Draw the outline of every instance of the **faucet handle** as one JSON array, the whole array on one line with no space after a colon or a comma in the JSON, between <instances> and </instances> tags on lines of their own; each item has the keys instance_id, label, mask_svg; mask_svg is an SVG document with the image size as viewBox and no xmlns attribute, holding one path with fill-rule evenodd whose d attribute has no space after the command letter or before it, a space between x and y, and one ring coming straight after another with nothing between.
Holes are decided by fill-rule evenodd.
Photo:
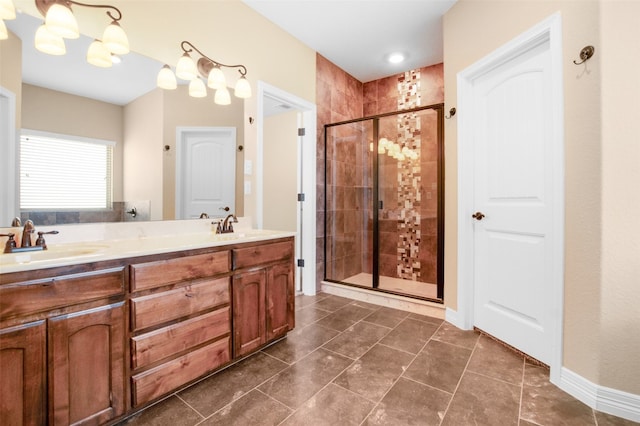
<instances>
[{"instance_id":1,"label":"faucet handle","mask_svg":"<svg viewBox=\"0 0 640 426\"><path fill-rule=\"evenodd\" d=\"M38 233L38 237L35 244L37 246L42 246L43 250L47 250L47 246L44 238L43 235L54 235L59 233L59 231L55 230L51 230L53 231L44 232L40 231L36 233Z\"/></svg>"},{"instance_id":2,"label":"faucet handle","mask_svg":"<svg viewBox=\"0 0 640 426\"><path fill-rule=\"evenodd\" d=\"M211 223L212 225L216 225L216 229L215 233L218 234L222 234L222 230L221 223L222 225L222 220L217 220L219 221L212 221Z\"/></svg>"},{"instance_id":3,"label":"faucet handle","mask_svg":"<svg viewBox=\"0 0 640 426\"><path fill-rule=\"evenodd\" d=\"M6 243L4 252L6 253L10 253L15 247L16 249L16 243L14 239L15 234L13 233L9 233L7 234L0 234L0 237L8 237L8 239Z\"/></svg>"}]
</instances>

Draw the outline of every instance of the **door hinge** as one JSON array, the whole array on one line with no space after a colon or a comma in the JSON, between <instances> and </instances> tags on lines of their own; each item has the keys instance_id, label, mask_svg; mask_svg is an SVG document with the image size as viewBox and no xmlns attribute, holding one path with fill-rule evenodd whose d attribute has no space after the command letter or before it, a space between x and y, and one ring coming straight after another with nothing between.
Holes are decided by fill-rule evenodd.
<instances>
[{"instance_id":1,"label":"door hinge","mask_svg":"<svg viewBox=\"0 0 640 426\"><path fill-rule=\"evenodd\" d=\"M298 193L297 196L297 200L298 202L302 202L305 201L305 194L303 193Z\"/></svg>"},{"instance_id":2,"label":"door hinge","mask_svg":"<svg viewBox=\"0 0 640 426\"><path fill-rule=\"evenodd\" d=\"M305 266L305 262L304 259L297 259L297 266L299 267L303 267Z\"/></svg>"},{"instance_id":3,"label":"door hinge","mask_svg":"<svg viewBox=\"0 0 640 426\"><path fill-rule=\"evenodd\" d=\"M305 128L298 128L298 136L305 136Z\"/></svg>"}]
</instances>

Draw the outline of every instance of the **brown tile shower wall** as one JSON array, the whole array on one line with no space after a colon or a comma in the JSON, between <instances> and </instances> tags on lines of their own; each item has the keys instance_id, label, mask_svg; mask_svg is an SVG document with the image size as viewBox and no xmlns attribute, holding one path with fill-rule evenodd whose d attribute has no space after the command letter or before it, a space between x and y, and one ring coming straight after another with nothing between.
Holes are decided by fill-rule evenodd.
<instances>
[{"instance_id":1,"label":"brown tile shower wall","mask_svg":"<svg viewBox=\"0 0 640 426\"><path fill-rule=\"evenodd\" d=\"M317 125L317 243L316 274L318 286L324 277L324 226L325 214L328 221L327 228L335 234L331 236L335 243L328 264L340 278L344 278L348 272L355 272L357 261L362 258L362 245L363 229L362 218L358 213L363 205L362 198L366 190L363 186L355 187L356 173L364 173L362 151L355 141L347 139L337 145L338 153L329 152L329 158L334 159L328 164L326 177L329 185L333 185L336 199L331 201L335 208L329 212L324 212L324 184L325 178L324 125L336 122L349 120L362 117L363 99L363 84L317 53L316 62L317 73L316 94L318 116Z\"/></svg>"},{"instance_id":2,"label":"brown tile shower wall","mask_svg":"<svg viewBox=\"0 0 640 426\"><path fill-rule=\"evenodd\" d=\"M354 134L349 135L353 143L345 141L338 144L337 156L324 152L324 125L409 108L415 106L415 99L419 97L421 106L444 102L443 65L439 64L410 72L410 78L419 78L419 83L411 99L407 99L400 83L406 79L407 72L363 84L317 53L317 88L316 98L318 111L317 132L317 257L316 268L318 285L324 277L324 224L325 216L335 247L330 253L326 263L332 271L332 278L340 279L362 272L370 272L372 243L367 237L371 231L370 212L363 211L371 199L371 184L362 178L365 164L370 160L367 144L359 143L366 146L364 150L356 148ZM426 271L422 272L420 281L436 283L437 235L436 231L437 191L432 184L436 181L437 148L435 131L420 137L420 169L425 171L421 173L419 189L413 199L418 198L422 201L415 206L420 208L415 226L420 229L422 243L418 261ZM380 222L381 240L380 270L383 275L396 276L399 262L398 251L399 232L397 220L384 219ZM380 172L394 184L387 189L382 189L382 197L398 203L398 166L395 162ZM324 212L325 154L335 159L329 163L326 177L335 194L335 209ZM422 117L414 127L428 129L436 125L436 114L430 114ZM397 122L390 122L388 129L396 139ZM348 188L347 182L356 181L356 186ZM367 230L362 226L366 220Z\"/></svg>"}]
</instances>

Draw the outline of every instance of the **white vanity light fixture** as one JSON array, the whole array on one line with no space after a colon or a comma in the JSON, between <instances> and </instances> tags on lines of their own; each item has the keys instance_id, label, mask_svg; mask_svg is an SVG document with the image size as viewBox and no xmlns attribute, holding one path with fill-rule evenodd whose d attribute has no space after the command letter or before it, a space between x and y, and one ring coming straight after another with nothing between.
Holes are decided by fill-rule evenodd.
<instances>
[{"instance_id":1,"label":"white vanity light fixture","mask_svg":"<svg viewBox=\"0 0 640 426\"><path fill-rule=\"evenodd\" d=\"M13 4L12 0L0 0L0 40L4 40L8 39L8 31L5 23L3 22L6 20L12 20L16 18L15 6Z\"/></svg>"},{"instance_id":2,"label":"white vanity light fixture","mask_svg":"<svg viewBox=\"0 0 640 426\"><path fill-rule=\"evenodd\" d=\"M206 88L201 80L200 76L207 79L207 86L215 90L214 102L219 105L228 105L232 102L224 73L221 68L237 68L240 75L234 89L235 96L239 98L248 98L252 96L251 86L246 78L247 70L243 64L233 65L227 65L210 58L188 41L181 41L181 48L183 52L176 66L175 75L170 76L169 73L173 74L169 66L164 64L157 77L157 86L169 90L176 88L174 81L176 77L190 82L189 89L189 95L196 97L206 96ZM189 54L195 51L201 56L196 63Z\"/></svg>"},{"instance_id":3,"label":"white vanity light fixture","mask_svg":"<svg viewBox=\"0 0 640 426\"><path fill-rule=\"evenodd\" d=\"M66 47L63 38L50 32L44 23L36 30L35 39L35 46L38 51L52 55L64 55L66 52Z\"/></svg>"},{"instance_id":4,"label":"white vanity light fixture","mask_svg":"<svg viewBox=\"0 0 640 426\"><path fill-rule=\"evenodd\" d=\"M87 52L87 61L91 64L98 67L107 68L113 65L111 54L102 41L95 39L90 45Z\"/></svg>"},{"instance_id":5,"label":"white vanity light fixture","mask_svg":"<svg viewBox=\"0 0 640 426\"><path fill-rule=\"evenodd\" d=\"M16 18L16 14L15 7L12 0L0 0L0 20L12 20Z\"/></svg>"},{"instance_id":6,"label":"white vanity light fixture","mask_svg":"<svg viewBox=\"0 0 640 426\"><path fill-rule=\"evenodd\" d=\"M189 86L189 95L198 98L202 98L207 96L207 92L206 87L203 81L198 76L190 81Z\"/></svg>"},{"instance_id":7,"label":"white vanity light fixture","mask_svg":"<svg viewBox=\"0 0 640 426\"><path fill-rule=\"evenodd\" d=\"M43 52L56 55L61 55L60 42L52 37L74 39L79 37L78 23L71 9L72 4L83 7L111 9L106 12L111 21L103 33L102 41L96 40L91 44L87 53L87 59L89 63L102 67L108 67L112 65L111 54L124 55L130 51L128 39L119 22L122 18L122 13L116 6L102 4L98 5L83 3L72 0L35 0L36 6L45 19L44 25L49 33L47 36L39 27L40 38L36 32L36 48ZM109 53L108 62L105 50ZM8 0L0 0L3 4Z\"/></svg>"},{"instance_id":8,"label":"white vanity light fixture","mask_svg":"<svg viewBox=\"0 0 640 426\"><path fill-rule=\"evenodd\" d=\"M169 65L165 64L162 68L158 74L157 79L157 86L163 89L170 90L175 90L177 87L177 82L176 77Z\"/></svg>"}]
</instances>

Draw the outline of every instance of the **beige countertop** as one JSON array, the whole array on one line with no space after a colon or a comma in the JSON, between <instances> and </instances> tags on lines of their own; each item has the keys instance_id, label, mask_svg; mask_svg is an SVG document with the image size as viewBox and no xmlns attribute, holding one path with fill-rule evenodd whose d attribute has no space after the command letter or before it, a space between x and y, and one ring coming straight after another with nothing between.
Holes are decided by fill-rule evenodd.
<instances>
[{"instance_id":1,"label":"beige countertop","mask_svg":"<svg viewBox=\"0 0 640 426\"><path fill-rule=\"evenodd\" d=\"M126 238L56 243L48 242L48 250L40 251L0 254L0 270L2 274L94 262L165 253L171 252L261 241L294 236L296 232L255 229L243 229L233 233L223 234L216 234L210 231L161 235L141 236L133 238Z\"/></svg>"}]
</instances>

